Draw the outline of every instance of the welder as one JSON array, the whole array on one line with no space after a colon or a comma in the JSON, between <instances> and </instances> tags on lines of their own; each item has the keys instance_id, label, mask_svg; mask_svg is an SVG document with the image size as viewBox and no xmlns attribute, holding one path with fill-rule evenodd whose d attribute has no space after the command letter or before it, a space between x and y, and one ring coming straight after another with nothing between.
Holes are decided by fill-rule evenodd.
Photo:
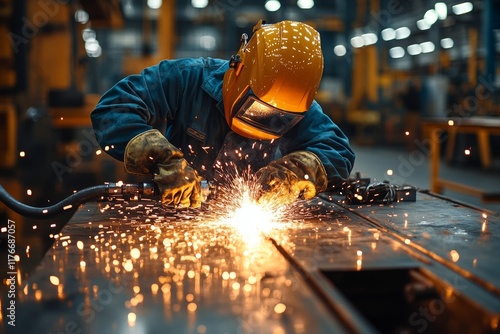
<instances>
[{"instance_id":1,"label":"welder","mask_svg":"<svg viewBox=\"0 0 500 334\"><path fill-rule=\"evenodd\" d=\"M187 58L163 60L156 65L146 68L139 74L127 76L104 93L91 115L96 138L103 149L115 158L124 162L125 171L132 174L152 176L160 191L162 204L180 207L197 207L201 206L200 183L202 179L224 182L231 173L247 173L253 176L261 188L256 200L262 202L272 199L283 204L290 204L299 198L310 199L319 193L339 185L350 176L355 157L346 136L314 99L322 77L324 63L319 33L307 24L286 20L270 25L261 20L255 25L251 38L243 34L238 52L228 60L209 58Z\"/></svg>"}]
</instances>

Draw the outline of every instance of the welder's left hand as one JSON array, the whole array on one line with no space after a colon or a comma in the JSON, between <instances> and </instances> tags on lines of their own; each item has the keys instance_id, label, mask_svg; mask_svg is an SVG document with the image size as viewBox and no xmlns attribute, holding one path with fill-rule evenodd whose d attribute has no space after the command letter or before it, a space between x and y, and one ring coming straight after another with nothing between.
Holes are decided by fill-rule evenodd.
<instances>
[{"instance_id":1,"label":"welder's left hand","mask_svg":"<svg viewBox=\"0 0 500 334\"><path fill-rule=\"evenodd\" d=\"M299 198L307 200L312 198L319 193L326 190L328 181L325 169L318 157L314 153L307 151L296 151L274 161L257 171L256 176L257 181L261 186L261 190L256 198L259 203L267 203L283 205L291 204Z\"/></svg>"}]
</instances>

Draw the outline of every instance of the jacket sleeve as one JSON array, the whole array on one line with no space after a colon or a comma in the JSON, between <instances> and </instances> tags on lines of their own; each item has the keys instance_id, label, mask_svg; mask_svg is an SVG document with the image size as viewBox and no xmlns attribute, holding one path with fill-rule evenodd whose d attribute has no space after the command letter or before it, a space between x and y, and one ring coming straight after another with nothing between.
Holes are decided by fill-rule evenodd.
<instances>
[{"instance_id":1,"label":"jacket sleeve","mask_svg":"<svg viewBox=\"0 0 500 334\"><path fill-rule=\"evenodd\" d=\"M119 160L123 161L125 148L130 139L143 132L155 128L159 129L163 134L166 130L167 122L174 118L173 112L176 108L176 104L178 100L178 95L182 88L182 81L178 69L167 61L163 61L157 65L144 69L141 74L128 76L117 83L104 94L91 114L91 119L96 139L101 147L109 154Z\"/></svg>"},{"instance_id":2,"label":"jacket sleeve","mask_svg":"<svg viewBox=\"0 0 500 334\"><path fill-rule=\"evenodd\" d=\"M301 150L305 150L316 154L323 164L327 173L328 183L328 188L339 185L350 176L355 160L355 154L350 145L349 140L339 127L332 121L330 117L324 114L319 104L315 101L305 116L286 136L290 138L290 142L296 144L288 149L292 151Z\"/></svg>"}]
</instances>

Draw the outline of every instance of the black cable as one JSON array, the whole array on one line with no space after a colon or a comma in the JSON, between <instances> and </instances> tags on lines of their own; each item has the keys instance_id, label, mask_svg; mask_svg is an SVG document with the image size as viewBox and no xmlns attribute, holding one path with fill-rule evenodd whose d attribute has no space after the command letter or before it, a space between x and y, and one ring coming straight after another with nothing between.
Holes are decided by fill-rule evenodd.
<instances>
[{"instance_id":1,"label":"black cable","mask_svg":"<svg viewBox=\"0 0 500 334\"><path fill-rule=\"evenodd\" d=\"M77 209L79 205L96 198L109 195L108 194L108 184L100 185L94 186L80 190L67 197L61 201L51 206L45 207L33 207L20 202L15 199L0 185L0 201L4 203L9 208L25 217L44 219L52 218L60 214L65 213L73 209Z\"/></svg>"}]
</instances>

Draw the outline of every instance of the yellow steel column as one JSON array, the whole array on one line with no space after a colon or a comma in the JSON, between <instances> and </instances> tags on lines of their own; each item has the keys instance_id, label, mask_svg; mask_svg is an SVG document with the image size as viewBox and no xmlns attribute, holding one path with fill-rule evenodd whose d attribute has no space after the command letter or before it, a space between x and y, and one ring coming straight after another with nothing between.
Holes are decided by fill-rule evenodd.
<instances>
[{"instance_id":1,"label":"yellow steel column","mask_svg":"<svg viewBox=\"0 0 500 334\"><path fill-rule=\"evenodd\" d=\"M470 53L468 63L468 78L469 83L475 87L477 83L477 59L478 37L478 33L477 28L469 28L469 47Z\"/></svg>"},{"instance_id":2,"label":"yellow steel column","mask_svg":"<svg viewBox=\"0 0 500 334\"><path fill-rule=\"evenodd\" d=\"M367 99L371 102L378 102L379 69L378 48L376 44L367 47L366 54L367 60L366 83L367 83L366 92ZM370 0L370 9L372 13L378 13L380 9L380 5L379 0Z\"/></svg>"},{"instance_id":3,"label":"yellow steel column","mask_svg":"<svg viewBox=\"0 0 500 334\"><path fill-rule=\"evenodd\" d=\"M161 59L170 59L174 58L175 36L175 0L164 0L161 9L159 10L158 25L158 57Z\"/></svg>"},{"instance_id":4,"label":"yellow steel column","mask_svg":"<svg viewBox=\"0 0 500 334\"><path fill-rule=\"evenodd\" d=\"M365 102L378 102L379 68L378 51L376 45L369 45L354 50L354 55L353 59L354 63L352 75L352 98L354 106L352 107L360 107ZM357 5L357 9L356 26L362 26L366 24L365 19L367 7L367 4L365 0L358 0ZM380 9L378 0L370 1L370 6L369 10L376 13Z\"/></svg>"}]
</instances>

